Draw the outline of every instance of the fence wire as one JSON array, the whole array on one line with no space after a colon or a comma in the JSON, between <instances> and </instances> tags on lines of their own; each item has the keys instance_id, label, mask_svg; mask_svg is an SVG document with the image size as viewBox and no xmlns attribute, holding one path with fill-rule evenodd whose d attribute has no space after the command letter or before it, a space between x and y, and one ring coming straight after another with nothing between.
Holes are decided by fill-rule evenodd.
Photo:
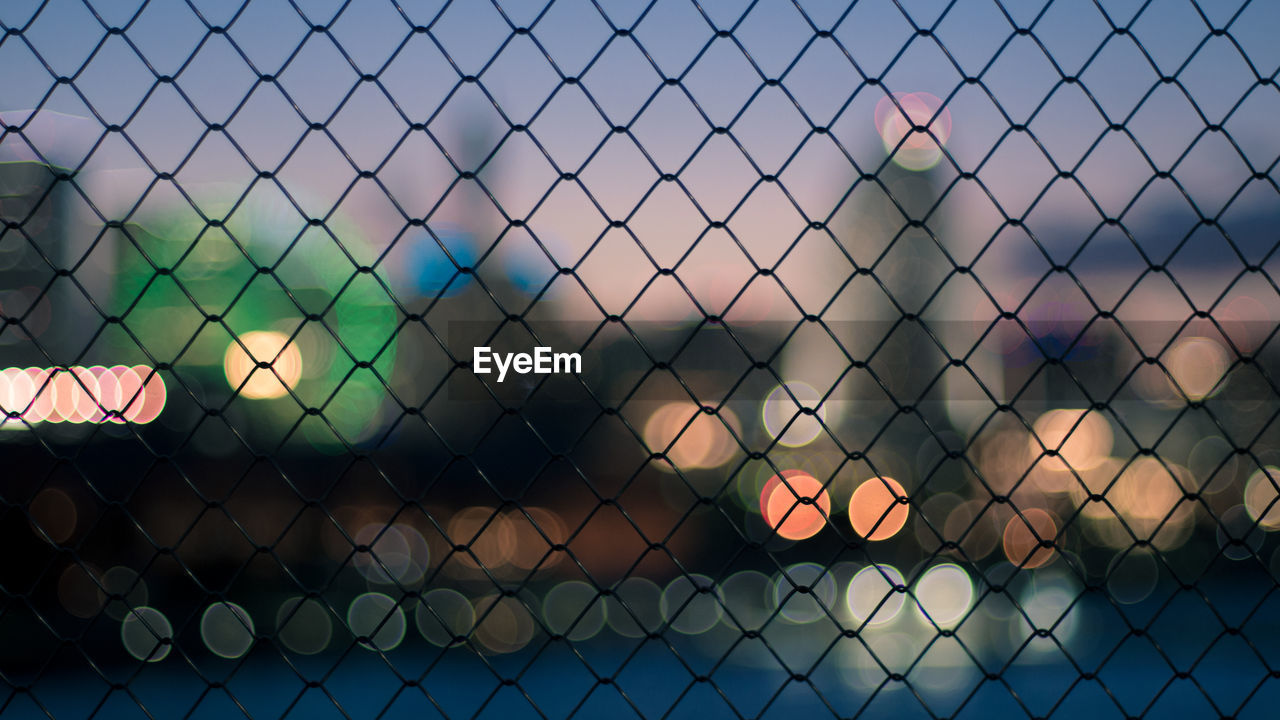
<instances>
[{"instance_id":1,"label":"fence wire","mask_svg":"<svg viewBox=\"0 0 1280 720\"><path fill-rule=\"evenodd\" d=\"M439 717L1271 717L1279 692L1277 331L1277 7L1261 2L649 1L30 0L0 7L0 425L4 562L0 574L0 717Z\"/></svg>"}]
</instances>

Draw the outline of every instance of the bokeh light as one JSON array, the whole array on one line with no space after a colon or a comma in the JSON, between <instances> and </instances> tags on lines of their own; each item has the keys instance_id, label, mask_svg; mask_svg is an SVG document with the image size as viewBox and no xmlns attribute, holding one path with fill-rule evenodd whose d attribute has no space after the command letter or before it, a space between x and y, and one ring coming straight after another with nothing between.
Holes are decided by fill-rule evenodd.
<instances>
[{"instance_id":1,"label":"bokeh light","mask_svg":"<svg viewBox=\"0 0 1280 720\"><path fill-rule=\"evenodd\" d=\"M669 583L662 593L660 607L662 616L672 629L687 635L696 635L708 631L720 620L722 613L721 597L718 589L708 576L693 573L675 578Z\"/></svg>"},{"instance_id":2,"label":"bokeh light","mask_svg":"<svg viewBox=\"0 0 1280 720\"><path fill-rule=\"evenodd\" d=\"M1107 591L1114 600L1123 604L1136 604L1147 598L1154 590L1160 577L1160 567L1154 552L1148 548L1132 547L1114 557L1107 570Z\"/></svg>"},{"instance_id":3,"label":"bokeh light","mask_svg":"<svg viewBox=\"0 0 1280 720\"><path fill-rule=\"evenodd\" d=\"M528 506L508 511L505 516L513 534L512 547L508 559L511 565L524 570L547 569L555 566L565 557L565 553L553 551L553 546L564 544L568 538L568 532L563 522L557 514L547 509L534 506Z\"/></svg>"},{"instance_id":4,"label":"bokeh light","mask_svg":"<svg viewBox=\"0 0 1280 720\"><path fill-rule=\"evenodd\" d=\"M1196 480L1202 494L1216 494L1224 491L1233 486L1237 471L1242 463L1240 456L1236 453L1233 445L1219 435L1209 435L1197 441L1187 458L1187 469Z\"/></svg>"},{"instance_id":5,"label":"bokeh light","mask_svg":"<svg viewBox=\"0 0 1280 720\"><path fill-rule=\"evenodd\" d=\"M926 92L898 93L883 98L876 104L875 113L876 127L887 153L891 155L895 163L907 170L922 171L936 166L943 156L942 148L950 138L952 127L951 113L936 96ZM916 128L927 128L927 132L916 131Z\"/></svg>"},{"instance_id":6,"label":"bokeh light","mask_svg":"<svg viewBox=\"0 0 1280 720\"><path fill-rule=\"evenodd\" d=\"M7 368L0 372L0 407L7 413L18 413L17 418L5 417L0 423L5 429L16 429L39 423L124 423L146 424L156 420L168 400L166 388L160 375L147 366L82 367L74 366L70 368Z\"/></svg>"},{"instance_id":7,"label":"bokeh light","mask_svg":"<svg viewBox=\"0 0 1280 720\"><path fill-rule=\"evenodd\" d=\"M1190 401L1199 401L1218 393L1226 385L1221 379L1231 363L1227 351L1218 341L1205 337L1190 337L1179 340L1165 354L1165 365L1174 384Z\"/></svg>"},{"instance_id":8,"label":"bokeh light","mask_svg":"<svg viewBox=\"0 0 1280 720\"><path fill-rule=\"evenodd\" d=\"M1268 466L1252 473L1246 483L1244 493L1244 505L1250 518L1257 522L1262 529L1269 532L1280 529L1280 477L1280 468Z\"/></svg>"},{"instance_id":9,"label":"bokeh light","mask_svg":"<svg viewBox=\"0 0 1280 720\"><path fill-rule=\"evenodd\" d=\"M332 636L332 621L328 609L315 598L294 597L285 600L278 609L276 619L277 636L282 644L289 650L300 655L312 655L322 652L328 645Z\"/></svg>"},{"instance_id":10,"label":"bokeh light","mask_svg":"<svg viewBox=\"0 0 1280 720\"><path fill-rule=\"evenodd\" d=\"M403 259L393 270L403 273L411 288L424 298L456 296L472 282L472 275L460 272L460 268L474 267L477 257L472 236L458 227L447 225L432 227L431 231L401 238L397 244L402 249Z\"/></svg>"},{"instance_id":11,"label":"bokeh light","mask_svg":"<svg viewBox=\"0 0 1280 720\"><path fill-rule=\"evenodd\" d=\"M753 570L744 570L732 574L721 583L721 590L725 604L724 624L732 629L745 631L759 631L770 618L776 604L773 600L774 583L766 574Z\"/></svg>"},{"instance_id":12,"label":"bokeh light","mask_svg":"<svg viewBox=\"0 0 1280 720\"><path fill-rule=\"evenodd\" d=\"M255 630L252 619L247 611L237 604L220 601L208 606L202 616L200 624L201 638L210 652L222 658L233 659L243 655L253 646Z\"/></svg>"},{"instance_id":13,"label":"bokeh light","mask_svg":"<svg viewBox=\"0 0 1280 720\"><path fill-rule=\"evenodd\" d=\"M973 598L973 584L967 572L956 564L946 563L931 567L917 580L914 590L917 612L929 622L943 629L953 628L967 616L972 606Z\"/></svg>"},{"instance_id":14,"label":"bokeh light","mask_svg":"<svg viewBox=\"0 0 1280 720\"><path fill-rule=\"evenodd\" d=\"M112 597L108 599L105 610L106 614L114 620L123 621L133 609L145 606L149 599L149 590L145 581L133 569L123 566L114 566L103 573L101 580L103 590Z\"/></svg>"},{"instance_id":15,"label":"bokeh light","mask_svg":"<svg viewBox=\"0 0 1280 720\"><path fill-rule=\"evenodd\" d=\"M1059 644L1069 642L1075 634L1079 623L1079 607L1076 593L1064 584L1036 583L1025 591L1020 598L1021 613L1014 615L1022 620L1012 625L1013 641L1017 646L1027 641L1027 648L1032 651L1055 651ZM1035 631L1045 631L1052 636L1042 637Z\"/></svg>"},{"instance_id":16,"label":"bokeh light","mask_svg":"<svg viewBox=\"0 0 1280 720\"><path fill-rule=\"evenodd\" d=\"M563 636L572 641L584 641L594 636L604 627L606 620L606 607L595 588L588 584L580 581L566 581L556 585L547 593L543 605L543 615L549 631Z\"/></svg>"},{"instance_id":17,"label":"bokeh light","mask_svg":"<svg viewBox=\"0 0 1280 720\"><path fill-rule=\"evenodd\" d=\"M147 366L137 365L130 368L119 366L112 368L121 382L122 401L125 405L123 412L124 419L135 424L147 424L158 418L167 401L167 388L159 373ZM131 384L136 377L137 388Z\"/></svg>"},{"instance_id":18,"label":"bokeh light","mask_svg":"<svg viewBox=\"0 0 1280 720\"><path fill-rule=\"evenodd\" d=\"M97 569L91 565L73 563L62 572L58 581L58 594L59 600L68 613L78 618L87 619L95 617L102 609L107 599L100 587L101 580Z\"/></svg>"},{"instance_id":19,"label":"bokeh light","mask_svg":"<svg viewBox=\"0 0 1280 720\"><path fill-rule=\"evenodd\" d=\"M477 622L473 637L486 649L494 653L501 654L514 652L522 648L530 642L536 629L534 618L520 598L494 594L478 599L475 604L475 611Z\"/></svg>"},{"instance_id":20,"label":"bokeh light","mask_svg":"<svg viewBox=\"0 0 1280 720\"><path fill-rule=\"evenodd\" d=\"M136 659L148 662L159 662L169 655L172 648L173 629L168 619L157 609L145 606L132 609L121 623L121 639L126 651Z\"/></svg>"},{"instance_id":21,"label":"bokeh light","mask_svg":"<svg viewBox=\"0 0 1280 720\"><path fill-rule=\"evenodd\" d=\"M458 591L447 588L436 588L426 593L415 610L415 624L423 638L432 644L441 647L448 647L459 643L473 630L475 623L475 610L469 600Z\"/></svg>"},{"instance_id":22,"label":"bokeh light","mask_svg":"<svg viewBox=\"0 0 1280 720\"><path fill-rule=\"evenodd\" d=\"M829 569L816 563L807 562L790 565L772 581L772 603L780 608L779 615L794 623L805 624L814 622L833 612L838 593L835 580Z\"/></svg>"},{"instance_id":23,"label":"bokeh light","mask_svg":"<svg viewBox=\"0 0 1280 720\"><path fill-rule=\"evenodd\" d=\"M823 423L827 420L828 408L826 404L819 405L823 396L807 383L792 381L774 388L767 396L762 409L762 422L767 433L781 445L789 447L799 447L813 442L823 431Z\"/></svg>"},{"instance_id":24,"label":"bokeh light","mask_svg":"<svg viewBox=\"0 0 1280 720\"><path fill-rule=\"evenodd\" d=\"M883 625L892 621L900 612L905 602L906 595L897 589L905 585L901 572L891 565L881 564L868 566L858 571L850 581L846 594L846 605L849 611L857 621L872 626Z\"/></svg>"},{"instance_id":25,"label":"bokeh light","mask_svg":"<svg viewBox=\"0 0 1280 720\"><path fill-rule=\"evenodd\" d=\"M980 490L997 494L1011 494L1032 467L1033 459L1042 452L1030 433L1020 426L983 434L975 443L974 456L978 474L974 479Z\"/></svg>"},{"instance_id":26,"label":"bokeh light","mask_svg":"<svg viewBox=\"0 0 1280 720\"><path fill-rule=\"evenodd\" d=\"M403 611L395 600L387 595L375 592L369 592L358 596L351 602L347 614L347 624L353 634L366 639L360 641L360 645L366 649L384 652L394 649L402 642L406 634L407 622Z\"/></svg>"},{"instance_id":27,"label":"bokeh light","mask_svg":"<svg viewBox=\"0 0 1280 720\"><path fill-rule=\"evenodd\" d=\"M1118 497L1110 491L1113 482L1117 482L1126 469L1125 464L1116 458L1107 458L1096 467L1078 473L1079 480L1069 474L1065 474L1067 486L1071 500L1077 506L1084 517L1092 519L1114 519L1117 511L1108 503Z\"/></svg>"},{"instance_id":28,"label":"bokeh light","mask_svg":"<svg viewBox=\"0 0 1280 720\"><path fill-rule=\"evenodd\" d=\"M825 526L831 509L830 497L822 483L807 473L797 470L785 470L767 481L760 496L760 511L767 525L775 530L779 536L789 540L798 540L812 537Z\"/></svg>"},{"instance_id":29,"label":"bokeh light","mask_svg":"<svg viewBox=\"0 0 1280 720\"><path fill-rule=\"evenodd\" d=\"M943 539L960 543L956 552L969 561L977 561L985 557L995 550L1003 530L1003 524L1000 520L995 505L976 499L961 503L948 515L943 526Z\"/></svg>"},{"instance_id":30,"label":"bokeh light","mask_svg":"<svg viewBox=\"0 0 1280 720\"><path fill-rule=\"evenodd\" d=\"M78 516L76 504L64 491L56 488L44 488L32 499L28 506L29 521L34 531L45 540L55 545L62 544L72 537L76 529Z\"/></svg>"},{"instance_id":31,"label":"bokeh light","mask_svg":"<svg viewBox=\"0 0 1280 720\"><path fill-rule=\"evenodd\" d=\"M1246 507L1237 505L1227 509L1220 515L1216 530L1216 541L1223 555L1232 560L1245 560L1253 557L1259 552L1265 541L1265 533L1260 525L1250 515Z\"/></svg>"},{"instance_id":32,"label":"bokeh light","mask_svg":"<svg viewBox=\"0 0 1280 720\"><path fill-rule=\"evenodd\" d=\"M1082 409L1060 409L1049 411L1041 415L1033 425L1035 437L1030 439L1032 456L1037 456L1047 451L1056 451L1056 456L1046 456L1040 459L1037 468L1045 471L1070 474L1072 470L1078 472L1091 469L1102 463L1110 454L1114 440L1110 425L1100 413Z\"/></svg>"},{"instance_id":33,"label":"bokeh light","mask_svg":"<svg viewBox=\"0 0 1280 720\"><path fill-rule=\"evenodd\" d=\"M253 399L266 399L282 397L295 388L302 374L302 357L297 345L290 342L289 336L276 331L256 331L242 334L228 345L223 362L224 373L230 387L242 397ZM269 363L270 367L260 368L258 363Z\"/></svg>"},{"instance_id":34,"label":"bokeh light","mask_svg":"<svg viewBox=\"0 0 1280 720\"><path fill-rule=\"evenodd\" d=\"M429 549L425 540L415 528L401 523L390 525L371 523L362 527L354 537L357 547L353 560L354 567L371 583L384 585L399 584L411 584L421 580L428 565Z\"/></svg>"},{"instance_id":35,"label":"bokeh light","mask_svg":"<svg viewBox=\"0 0 1280 720\"><path fill-rule=\"evenodd\" d=\"M1195 483L1189 472L1182 466L1145 455L1134 460L1120 474L1106 495L1132 532L1140 539L1152 541L1158 549L1166 550L1181 546L1190 535L1195 504L1185 500L1185 494L1194 490ZM1118 533L1112 546L1123 547L1133 541L1127 532Z\"/></svg>"},{"instance_id":36,"label":"bokeh light","mask_svg":"<svg viewBox=\"0 0 1280 720\"><path fill-rule=\"evenodd\" d=\"M660 463L656 467L669 471L719 467L728 461L739 446L727 427L726 423L737 432L739 427L736 416L726 407L713 414L708 414L697 404L690 402L673 402L661 406L650 416L643 429L643 437L647 446L655 452L664 452L671 465Z\"/></svg>"},{"instance_id":37,"label":"bokeh light","mask_svg":"<svg viewBox=\"0 0 1280 720\"><path fill-rule=\"evenodd\" d=\"M97 403L96 399L100 394L98 379L87 368L74 366L70 371L60 370L55 371L50 379L52 387L54 414L64 422L76 424L82 423L92 415Z\"/></svg>"},{"instance_id":38,"label":"bokeh light","mask_svg":"<svg viewBox=\"0 0 1280 720\"><path fill-rule=\"evenodd\" d=\"M1056 553L1055 548L1042 546L1043 542L1056 540L1058 524L1048 512L1039 508L1028 508L1011 518L1005 526L1002 545L1007 558L1014 565L1029 569L1043 566L1055 559Z\"/></svg>"},{"instance_id":39,"label":"bokeh light","mask_svg":"<svg viewBox=\"0 0 1280 720\"><path fill-rule=\"evenodd\" d=\"M850 499L849 516L854 531L860 536L872 541L884 540L894 536L906 524L909 514L909 506L904 502L908 497L902 485L892 478L884 477L873 477L860 484Z\"/></svg>"},{"instance_id":40,"label":"bokeh light","mask_svg":"<svg viewBox=\"0 0 1280 720\"><path fill-rule=\"evenodd\" d=\"M466 508L454 514L447 525L447 533L452 543L466 545L468 550L454 553L452 557L465 567L471 569L483 568L492 571L506 565L514 552L516 537L515 529L505 513L500 513L489 507L476 506Z\"/></svg>"},{"instance_id":41,"label":"bokeh light","mask_svg":"<svg viewBox=\"0 0 1280 720\"><path fill-rule=\"evenodd\" d=\"M612 630L623 637L634 638L642 637L659 630L663 622L661 607L662 589L648 578L633 576L621 581L606 600L606 619Z\"/></svg>"}]
</instances>

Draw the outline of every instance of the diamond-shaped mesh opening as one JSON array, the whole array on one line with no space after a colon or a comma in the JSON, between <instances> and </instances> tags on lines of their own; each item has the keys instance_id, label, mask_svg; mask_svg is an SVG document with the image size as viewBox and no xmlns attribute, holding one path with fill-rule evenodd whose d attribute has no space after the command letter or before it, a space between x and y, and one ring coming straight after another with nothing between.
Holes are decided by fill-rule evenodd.
<instances>
[{"instance_id":1,"label":"diamond-shaped mesh opening","mask_svg":"<svg viewBox=\"0 0 1280 720\"><path fill-rule=\"evenodd\" d=\"M52 0L0 6L0 448L1 452L0 718L226 717L1270 717L1277 698L1280 489L1276 138L1279 9L1265 2L847 2L247 0L237 2Z\"/></svg>"}]
</instances>

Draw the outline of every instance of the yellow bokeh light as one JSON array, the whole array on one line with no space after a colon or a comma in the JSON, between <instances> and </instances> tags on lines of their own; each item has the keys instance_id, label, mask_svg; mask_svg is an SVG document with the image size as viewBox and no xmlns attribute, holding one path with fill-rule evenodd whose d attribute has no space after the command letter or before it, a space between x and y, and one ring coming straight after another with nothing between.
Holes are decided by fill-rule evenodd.
<instances>
[{"instance_id":1,"label":"yellow bokeh light","mask_svg":"<svg viewBox=\"0 0 1280 720\"><path fill-rule=\"evenodd\" d=\"M302 358L296 344L291 343L285 334L272 331L259 331L240 335L239 342L231 341L224 358L224 371L230 387L238 390L241 397L256 399L265 399L282 397L295 387L302 374ZM269 363L270 367L265 368L259 367L258 363Z\"/></svg>"},{"instance_id":2,"label":"yellow bokeh light","mask_svg":"<svg viewBox=\"0 0 1280 720\"><path fill-rule=\"evenodd\" d=\"M1114 439L1110 425L1102 415L1082 409L1062 409L1047 411L1034 422L1035 437L1030 439L1032 452L1035 456L1052 450L1057 455L1042 457L1037 467L1042 470L1065 473L1078 472L1091 469L1103 463L1110 453Z\"/></svg>"},{"instance_id":3,"label":"yellow bokeh light","mask_svg":"<svg viewBox=\"0 0 1280 720\"><path fill-rule=\"evenodd\" d=\"M1203 337L1190 337L1178 341L1169 351L1166 357L1166 366L1173 381L1190 400L1199 401L1217 392L1221 387L1220 382L1229 365L1227 351L1222 345L1211 339Z\"/></svg>"}]
</instances>

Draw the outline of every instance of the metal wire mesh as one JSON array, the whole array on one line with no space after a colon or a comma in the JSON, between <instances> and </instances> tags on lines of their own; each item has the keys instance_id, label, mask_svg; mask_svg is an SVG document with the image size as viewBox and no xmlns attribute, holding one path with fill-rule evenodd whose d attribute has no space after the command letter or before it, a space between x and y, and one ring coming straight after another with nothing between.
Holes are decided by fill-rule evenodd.
<instances>
[{"instance_id":1,"label":"metal wire mesh","mask_svg":"<svg viewBox=\"0 0 1280 720\"><path fill-rule=\"evenodd\" d=\"M1277 94L1276 7L1262 2L976 2L404 1L33 0L0 7L0 393L2 457L0 717L1079 717L1270 717L1277 696L1276 403Z\"/></svg>"}]
</instances>

